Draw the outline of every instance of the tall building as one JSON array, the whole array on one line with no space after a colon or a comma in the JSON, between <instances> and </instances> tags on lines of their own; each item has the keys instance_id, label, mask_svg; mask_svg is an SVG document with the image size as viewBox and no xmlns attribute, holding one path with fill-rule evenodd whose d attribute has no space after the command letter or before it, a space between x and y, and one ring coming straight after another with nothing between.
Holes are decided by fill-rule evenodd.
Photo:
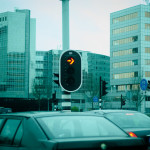
<instances>
[{"instance_id":1,"label":"tall building","mask_svg":"<svg viewBox=\"0 0 150 150\"><path fill-rule=\"evenodd\" d=\"M111 13L110 18L110 82L111 86L112 96L115 96L115 99L119 98L122 94L125 98L129 100L134 99L138 101L139 99L138 94L144 95L145 93L140 92L140 88L139 86L141 79L146 78L144 79L150 80L150 6L148 5L139 5L133 7L118 11L117 12ZM145 97L149 97L149 93L148 90L146 94L147 96Z\"/></svg>"},{"instance_id":2,"label":"tall building","mask_svg":"<svg viewBox=\"0 0 150 150\"><path fill-rule=\"evenodd\" d=\"M93 97L96 96L99 98L100 84L100 76L104 80L109 84L110 80L110 57L104 55L96 54L85 51L77 51L80 53L82 61L82 75L83 75L81 88L77 91L71 93L72 106L77 106L80 110L84 110L92 107L92 100L93 102ZM38 91L37 94L38 95L40 94L42 100L43 97L43 99L47 97L47 94L49 94L49 98L52 98L52 94L54 94L56 90L56 97L61 103L62 97L62 90L60 86L54 82L58 80L57 74L59 74L59 62L60 56L63 51L61 50L52 50L48 51L37 51L36 54L36 76L37 84L39 85L39 89L42 88L42 84L44 87L48 87L49 91L48 93L44 91ZM95 106L93 106L94 107L99 107L99 105Z\"/></svg>"},{"instance_id":3,"label":"tall building","mask_svg":"<svg viewBox=\"0 0 150 150\"><path fill-rule=\"evenodd\" d=\"M0 98L22 98L26 99L30 98L30 95L32 87L32 82L35 76L35 33L36 28L35 23L36 25L35 19L31 19L30 16L30 11L28 10L17 10L14 12L5 12L0 14Z\"/></svg>"}]
</instances>

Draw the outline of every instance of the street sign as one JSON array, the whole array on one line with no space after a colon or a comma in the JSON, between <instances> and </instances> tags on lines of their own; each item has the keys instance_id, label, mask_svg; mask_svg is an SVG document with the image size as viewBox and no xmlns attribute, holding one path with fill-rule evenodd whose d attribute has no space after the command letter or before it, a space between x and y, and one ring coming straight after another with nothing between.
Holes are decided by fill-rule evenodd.
<instances>
[{"instance_id":1,"label":"street sign","mask_svg":"<svg viewBox=\"0 0 150 150\"><path fill-rule=\"evenodd\" d=\"M147 84L148 86L147 81L146 79L142 79L140 83L141 90L145 91L147 88Z\"/></svg>"},{"instance_id":2,"label":"street sign","mask_svg":"<svg viewBox=\"0 0 150 150\"><path fill-rule=\"evenodd\" d=\"M99 100L97 96L94 96L93 98L93 102L98 102Z\"/></svg>"}]
</instances>

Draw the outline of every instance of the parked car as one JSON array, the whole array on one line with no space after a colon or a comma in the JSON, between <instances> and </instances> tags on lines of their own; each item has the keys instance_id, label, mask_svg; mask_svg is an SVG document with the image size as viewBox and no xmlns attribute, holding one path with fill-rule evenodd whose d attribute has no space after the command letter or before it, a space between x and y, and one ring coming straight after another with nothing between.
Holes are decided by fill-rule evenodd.
<instances>
[{"instance_id":1,"label":"parked car","mask_svg":"<svg viewBox=\"0 0 150 150\"><path fill-rule=\"evenodd\" d=\"M150 148L150 117L142 113L136 111L124 110L94 110L95 113L99 113L100 115L104 114L103 115L117 125L123 129L131 136L136 137L140 137L144 139L147 144L148 146L149 144L149 150Z\"/></svg>"},{"instance_id":2,"label":"parked car","mask_svg":"<svg viewBox=\"0 0 150 150\"><path fill-rule=\"evenodd\" d=\"M0 114L11 113L12 111L12 109L10 108L0 107Z\"/></svg>"},{"instance_id":3,"label":"parked car","mask_svg":"<svg viewBox=\"0 0 150 150\"><path fill-rule=\"evenodd\" d=\"M132 149L141 150L147 149L142 138L132 138L123 130L104 117L93 113L75 112L27 112L25 113L16 113L4 114L0 115L0 150L60 150L68 150L75 149L73 150L81 149L79 150L86 149L90 150L94 149L98 149L105 150L103 149L115 150L119 149L130 150Z\"/></svg>"}]
</instances>

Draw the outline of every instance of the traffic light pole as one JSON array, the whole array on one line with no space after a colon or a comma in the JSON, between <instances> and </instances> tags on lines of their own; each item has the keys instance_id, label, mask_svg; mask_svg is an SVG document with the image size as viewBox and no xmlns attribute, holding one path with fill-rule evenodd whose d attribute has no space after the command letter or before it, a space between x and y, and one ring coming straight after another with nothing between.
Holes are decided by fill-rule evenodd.
<instances>
[{"instance_id":1,"label":"traffic light pole","mask_svg":"<svg viewBox=\"0 0 150 150\"><path fill-rule=\"evenodd\" d=\"M62 97L61 109L64 111L71 111L71 93L70 92L62 91L63 92Z\"/></svg>"},{"instance_id":2,"label":"traffic light pole","mask_svg":"<svg viewBox=\"0 0 150 150\"><path fill-rule=\"evenodd\" d=\"M101 75L100 78L100 94L99 92L100 96L99 94L100 100L102 96L102 90L101 79Z\"/></svg>"},{"instance_id":3,"label":"traffic light pole","mask_svg":"<svg viewBox=\"0 0 150 150\"><path fill-rule=\"evenodd\" d=\"M122 97L122 93L121 96L121 110L122 108L122 100L123 102Z\"/></svg>"}]
</instances>

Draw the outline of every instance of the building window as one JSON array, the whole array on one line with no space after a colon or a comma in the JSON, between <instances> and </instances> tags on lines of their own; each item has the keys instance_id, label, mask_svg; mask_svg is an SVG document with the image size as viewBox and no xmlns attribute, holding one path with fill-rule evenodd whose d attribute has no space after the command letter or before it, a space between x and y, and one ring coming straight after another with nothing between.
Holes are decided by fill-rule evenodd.
<instances>
[{"instance_id":1,"label":"building window","mask_svg":"<svg viewBox=\"0 0 150 150\"><path fill-rule=\"evenodd\" d=\"M136 30L138 29L138 25L136 24L137 25L133 25L121 28L115 29L111 32L113 32L113 35L122 33L131 31Z\"/></svg>"},{"instance_id":2,"label":"building window","mask_svg":"<svg viewBox=\"0 0 150 150\"><path fill-rule=\"evenodd\" d=\"M146 36L145 37L145 41L150 41L150 36L148 35Z\"/></svg>"},{"instance_id":3,"label":"building window","mask_svg":"<svg viewBox=\"0 0 150 150\"><path fill-rule=\"evenodd\" d=\"M146 47L148 48L145 48L145 53L150 53L150 47Z\"/></svg>"},{"instance_id":4,"label":"building window","mask_svg":"<svg viewBox=\"0 0 150 150\"><path fill-rule=\"evenodd\" d=\"M145 77L150 77L150 71L146 71L145 73Z\"/></svg>"},{"instance_id":5,"label":"building window","mask_svg":"<svg viewBox=\"0 0 150 150\"><path fill-rule=\"evenodd\" d=\"M150 18L150 12L145 12L145 17L146 17Z\"/></svg>"},{"instance_id":6,"label":"building window","mask_svg":"<svg viewBox=\"0 0 150 150\"><path fill-rule=\"evenodd\" d=\"M145 24L145 29L150 29L150 24Z\"/></svg>"},{"instance_id":7,"label":"building window","mask_svg":"<svg viewBox=\"0 0 150 150\"><path fill-rule=\"evenodd\" d=\"M123 67L132 66L138 65L138 60L133 60L124 62L113 63L113 68L119 68Z\"/></svg>"},{"instance_id":8,"label":"building window","mask_svg":"<svg viewBox=\"0 0 150 150\"><path fill-rule=\"evenodd\" d=\"M139 88L139 84L133 84L132 86L132 90L138 90Z\"/></svg>"},{"instance_id":9,"label":"building window","mask_svg":"<svg viewBox=\"0 0 150 150\"><path fill-rule=\"evenodd\" d=\"M129 73L125 73L117 74L113 74L113 79L117 79L130 78L138 77L138 72L131 72Z\"/></svg>"},{"instance_id":10,"label":"building window","mask_svg":"<svg viewBox=\"0 0 150 150\"><path fill-rule=\"evenodd\" d=\"M145 65L150 65L150 59L146 59L145 61Z\"/></svg>"},{"instance_id":11,"label":"building window","mask_svg":"<svg viewBox=\"0 0 150 150\"><path fill-rule=\"evenodd\" d=\"M113 24L120 22L121 22L133 19L137 17L138 15L138 13L136 12L131 14L130 14L116 18L113 19Z\"/></svg>"},{"instance_id":12,"label":"building window","mask_svg":"<svg viewBox=\"0 0 150 150\"><path fill-rule=\"evenodd\" d=\"M127 90L130 91L131 89L131 85L127 85Z\"/></svg>"},{"instance_id":13,"label":"building window","mask_svg":"<svg viewBox=\"0 0 150 150\"><path fill-rule=\"evenodd\" d=\"M138 48L132 48L134 49L122 50L114 52L113 53L113 57L120 56L128 55L136 53L138 53Z\"/></svg>"},{"instance_id":14,"label":"building window","mask_svg":"<svg viewBox=\"0 0 150 150\"><path fill-rule=\"evenodd\" d=\"M119 85L118 87L118 91L125 91L125 85Z\"/></svg>"},{"instance_id":15,"label":"building window","mask_svg":"<svg viewBox=\"0 0 150 150\"><path fill-rule=\"evenodd\" d=\"M138 36L134 36L132 37L131 37L123 39L113 41L113 46L126 44L129 43L138 41Z\"/></svg>"}]
</instances>

